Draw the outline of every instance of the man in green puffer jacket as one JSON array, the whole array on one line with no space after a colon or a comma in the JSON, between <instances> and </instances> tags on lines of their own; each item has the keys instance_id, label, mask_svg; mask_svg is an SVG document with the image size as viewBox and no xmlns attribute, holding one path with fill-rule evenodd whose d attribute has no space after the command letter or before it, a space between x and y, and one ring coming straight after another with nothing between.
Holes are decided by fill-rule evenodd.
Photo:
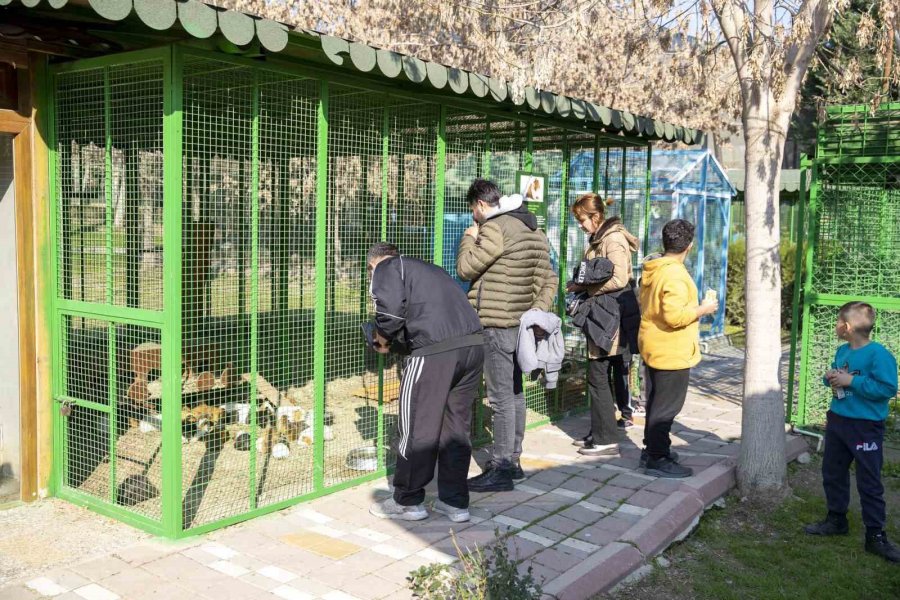
<instances>
[{"instance_id":1,"label":"man in green puffer jacket","mask_svg":"<svg viewBox=\"0 0 900 600\"><path fill-rule=\"evenodd\" d=\"M480 492L513 490L514 480L525 479L520 463L526 416L522 374L518 367L517 348L520 319L525 312L533 308L549 312L554 307L559 277L552 271L547 236L537 227L537 218L524 208L522 196L501 197L498 187L491 181L476 179L468 190L467 197L475 222L465 233L460 244L457 260L457 273L461 280L472 282L467 296L478 314L484 330L485 346L485 378L488 398L493 414L493 438L492 457L482 474L469 480L469 490Z\"/></svg>"}]
</instances>

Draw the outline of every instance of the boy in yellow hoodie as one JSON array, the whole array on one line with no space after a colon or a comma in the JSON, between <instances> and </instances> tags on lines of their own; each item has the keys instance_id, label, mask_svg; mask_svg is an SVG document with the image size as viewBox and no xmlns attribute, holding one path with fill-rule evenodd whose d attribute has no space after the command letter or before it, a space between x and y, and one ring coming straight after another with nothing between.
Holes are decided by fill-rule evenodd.
<instances>
[{"instance_id":1,"label":"boy in yellow hoodie","mask_svg":"<svg viewBox=\"0 0 900 600\"><path fill-rule=\"evenodd\" d=\"M699 335L699 320L704 316L716 313L718 309L718 300L711 298L699 303L696 285L685 267L684 262L693 245L695 226L686 220L677 219L666 223L662 233L664 254L650 256L644 261L640 289L641 322L639 333L639 348L647 373L647 401L644 440L645 449L641 456L641 466L647 474L668 478L683 478L693 475L692 469L678 464L676 454L670 451L671 443L669 433L674 420L683 407L687 393L691 368L700 362Z\"/></svg>"}]
</instances>

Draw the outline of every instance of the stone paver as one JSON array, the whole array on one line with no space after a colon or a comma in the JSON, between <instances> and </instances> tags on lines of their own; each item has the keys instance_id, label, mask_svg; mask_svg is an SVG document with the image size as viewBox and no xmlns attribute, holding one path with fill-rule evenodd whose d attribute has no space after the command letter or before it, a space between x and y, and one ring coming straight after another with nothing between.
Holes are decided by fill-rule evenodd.
<instances>
[{"instance_id":1,"label":"stone paver","mask_svg":"<svg viewBox=\"0 0 900 600\"><path fill-rule=\"evenodd\" d=\"M619 457L583 457L570 443L589 429L589 416L581 414L527 433L522 463L529 477L511 493L471 494L471 523L455 524L440 515L415 523L379 520L366 512L372 501L390 494L383 480L344 491L255 520L183 542L142 541L101 556L58 566L17 581L3 582L0 597L13 600L49 597L76 599L200 599L371 600L411 598L406 579L412 570L434 563L453 564L457 559L457 548L485 547L503 535L511 557L519 561L520 573L531 567L534 578L557 598L580 599L609 588L690 528L704 509L734 485L734 462L740 447L729 439L740 430L740 355L729 348L698 368L684 411L673 427L673 444L682 454L682 462L696 469L693 477L683 480L660 480L636 471L643 429L636 426L623 433ZM804 450L803 440L790 440L790 459ZM430 485L427 505L434 499L435 485ZM471 474L481 471L473 461Z\"/></svg>"}]
</instances>

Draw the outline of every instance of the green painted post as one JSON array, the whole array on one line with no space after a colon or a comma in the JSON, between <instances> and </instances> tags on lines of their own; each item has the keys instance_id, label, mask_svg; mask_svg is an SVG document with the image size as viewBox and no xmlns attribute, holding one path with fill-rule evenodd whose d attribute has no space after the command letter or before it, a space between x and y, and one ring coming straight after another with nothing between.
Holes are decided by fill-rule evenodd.
<instances>
[{"instance_id":1,"label":"green painted post","mask_svg":"<svg viewBox=\"0 0 900 600\"><path fill-rule=\"evenodd\" d=\"M526 125L526 148L525 152L523 170L527 172L532 172L534 163L534 140L533 142L534 124L532 121L528 121Z\"/></svg>"},{"instance_id":2,"label":"green painted post","mask_svg":"<svg viewBox=\"0 0 900 600\"><path fill-rule=\"evenodd\" d=\"M599 194L600 180L600 163L601 159L600 155L601 153L600 140L599 136L594 135L594 140L592 161L592 184L591 191Z\"/></svg>"},{"instance_id":3,"label":"green painted post","mask_svg":"<svg viewBox=\"0 0 900 600\"><path fill-rule=\"evenodd\" d=\"M67 285L64 281L61 286L58 277L60 244L68 243L64 232L61 239L57 237L59 202L60 167L57 149L56 120L56 101L55 78L48 73L46 59L39 62L35 75L38 83L36 105L48 109L37 113L38 126L42 126L47 133L49 167L48 171L49 233L47 247L40 247L41 259L40 264L48 270L50 282L45 295L41 298L46 321L50 329L50 345L52 452L51 470L49 486L51 495L56 496L61 488L60 482L64 463L64 446L61 435L62 430L56 397L62 390L61 386L63 366L60 360L60 345L65 338L55 306L55 301L61 287L64 295ZM66 280L71 284L67 275Z\"/></svg>"},{"instance_id":4,"label":"green painted post","mask_svg":"<svg viewBox=\"0 0 900 600\"><path fill-rule=\"evenodd\" d=\"M796 235L797 244L795 261L794 282L792 301L792 314L789 371L788 375L787 394L786 421L792 421L792 413L794 394L794 379L796 370L797 348L799 329L799 319L802 281L803 247L803 235L801 229L803 220L806 189L807 170L810 164L807 157L804 153L801 158L800 186L797 218L792 229L792 236Z\"/></svg>"},{"instance_id":5,"label":"green painted post","mask_svg":"<svg viewBox=\"0 0 900 600\"><path fill-rule=\"evenodd\" d=\"M625 200L627 185L627 147L622 147L622 168L620 180L620 207L622 223L627 226L627 206Z\"/></svg>"},{"instance_id":6,"label":"green painted post","mask_svg":"<svg viewBox=\"0 0 900 600\"><path fill-rule=\"evenodd\" d=\"M250 426L251 440L249 458L249 470L250 510L257 509L257 456L256 445L258 433L257 429L258 405L257 391L258 387L258 346L259 294L259 134L260 123L259 118L260 91L258 77L258 71L254 71L254 78L252 104L251 141L251 180L250 184L251 218L250 326Z\"/></svg>"},{"instance_id":7,"label":"green painted post","mask_svg":"<svg viewBox=\"0 0 900 600\"><path fill-rule=\"evenodd\" d=\"M116 472L117 460L116 446L118 433L117 410L116 341L116 326L114 322L109 322L107 327L108 379L108 395L109 411L107 415L109 436L108 442L109 462L109 501L113 504L117 504L117 476Z\"/></svg>"},{"instance_id":8,"label":"green painted post","mask_svg":"<svg viewBox=\"0 0 900 600\"><path fill-rule=\"evenodd\" d=\"M106 259L105 264L105 294L106 304L113 305L113 258L112 235L113 216L112 197L112 146L109 66L103 70L104 100L104 135L105 139L104 156L104 172L105 232ZM84 225L82 221L81 236L81 243L82 257L84 254ZM82 261L82 298L84 293L84 265Z\"/></svg>"},{"instance_id":9,"label":"green painted post","mask_svg":"<svg viewBox=\"0 0 900 600\"><path fill-rule=\"evenodd\" d=\"M480 171L479 176L483 178L489 179L491 175L491 147L492 143L491 130L491 117L485 114L485 134L484 145L480 165Z\"/></svg>"},{"instance_id":10,"label":"green painted post","mask_svg":"<svg viewBox=\"0 0 900 600\"><path fill-rule=\"evenodd\" d=\"M604 198L608 198L609 194L609 175L610 153L610 148L608 147L606 148L605 165L604 192ZM599 147L599 135L597 143ZM599 185L596 191L599 193Z\"/></svg>"},{"instance_id":11,"label":"green painted post","mask_svg":"<svg viewBox=\"0 0 900 600\"><path fill-rule=\"evenodd\" d=\"M317 111L318 128L317 133L317 181L315 270L316 290L314 343L315 418L314 437L314 490L319 491L325 488L324 473L324 429L326 361L326 303L328 280L326 271L328 262L327 250L328 238L327 218L328 164L328 113L329 91L328 82L323 80L320 84L320 94Z\"/></svg>"},{"instance_id":12,"label":"green painted post","mask_svg":"<svg viewBox=\"0 0 900 600\"><path fill-rule=\"evenodd\" d=\"M390 110L387 96L385 97L383 115L382 130L381 207L381 217L380 238L383 242L387 236L387 228L389 193L390 143ZM384 447L384 373L385 363L384 356L379 354L377 359L378 381L377 439L376 443L377 453L377 466L379 470L385 466Z\"/></svg>"},{"instance_id":13,"label":"green painted post","mask_svg":"<svg viewBox=\"0 0 900 600\"><path fill-rule=\"evenodd\" d=\"M164 63L164 112L163 125L164 151L163 155L164 175L163 223L164 297L162 340L162 369L163 387L162 410L162 531L169 537L180 537L183 527L181 429L182 305L182 264L183 116L182 110L183 88L182 76L183 58L180 48L173 46Z\"/></svg>"},{"instance_id":14,"label":"green painted post","mask_svg":"<svg viewBox=\"0 0 900 600\"><path fill-rule=\"evenodd\" d=\"M433 261L435 265L443 267L443 238L444 216L446 157L446 126L447 110L445 105L440 105L439 120L436 143L435 187L434 194L435 198L434 213L434 232Z\"/></svg>"},{"instance_id":15,"label":"green painted post","mask_svg":"<svg viewBox=\"0 0 900 600\"><path fill-rule=\"evenodd\" d=\"M809 211L805 233L806 248L805 253L805 259L806 271L803 286L803 300L802 339L800 352L801 356L799 387L795 425L806 425L806 395L809 367L808 363L810 351L809 344L809 336L811 327L810 316L813 274L815 268L814 257L818 227L817 220L817 208L819 182L817 161L813 159L809 195ZM802 236L798 245L802 247L804 240Z\"/></svg>"},{"instance_id":16,"label":"green painted post","mask_svg":"<svg viewBox=\"0 0 900 600\"><path fill-rule=\"evenodd\" d=\"M652 146L648 143L646 147L647 153L645 179L645 194L642 229L644 233L642 244L642 258L646 257L649 252L650 224L650 214L652 186Z\"/></svg>"},{"instance_id":17,"label":"green painted post","mask_svg":"<svg viewBox=\"0 0 900 600\"><path fill-rule=\"evenodd\" d=\"M561 176L560 207L559 211L560 217L559 268L559 276L560 282L558 288L557 310L564 323L566 319L565 310L565 288L567 269L567 251L568 205L569 183L571 152L568 141L568 135L563 133L563 162ZM557 414L562 413L563 391L563 386L557 386L553 394ZM594 173L596 182L597 168Z\"/></svg>"}]
</instances>

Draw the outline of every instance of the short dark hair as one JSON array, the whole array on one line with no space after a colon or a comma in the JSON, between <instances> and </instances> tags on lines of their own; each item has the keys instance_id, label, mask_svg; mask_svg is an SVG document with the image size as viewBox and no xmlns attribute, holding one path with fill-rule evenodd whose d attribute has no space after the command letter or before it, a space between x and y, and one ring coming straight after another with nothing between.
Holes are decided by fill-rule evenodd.
<instances>
[{"instance_id":1,"label":"short dark hair","mask_svg":"<svg viewBox=\"0 0 900 600\"><path fill-rule=\"evenodd\" d=\"M688 221L681 219L674 219L665 224L662 231L663 246L666 253L675 254L679 254L685 251L690 245L694 238L695 226Z\"/></svg>"},{"instance_id":2,"label":"short dark hair","mask_svg":"<svg viewBox=\"0 0 900 600\"><path fill-rule=\"evenodd\" d=\"M845 322L852 324L854 329L868 336L874 328L876 317L875 309L869 304L861 301L852 301L843 305L839 310L839 318Z\"/></svg>"},{"instance_id":3,"label":"short dark hair","mask_svg":"<svg viewBox=\"0 0 900 600\"><path fill-rule=\"evenodd\" d=\"M489 180L481 178L476 178L469 188L466 196L469 206L473 206L476 202L480 200L491 206L498 206L500 201L501 195L499 188L495 183Z\"/></svg>"},{"instance_id":4,"label":"short dark hair","mask_svg":"<svg viewBox=\"0 0 900 600\"><path fill-rule=\"evenodd\" d=\"M367 263L368 263L375 259L387 256L399 256L400 254L399 249L393 244L382 241L374 244L369 250L367 256Z\"/></svg>"}]
</instances>

